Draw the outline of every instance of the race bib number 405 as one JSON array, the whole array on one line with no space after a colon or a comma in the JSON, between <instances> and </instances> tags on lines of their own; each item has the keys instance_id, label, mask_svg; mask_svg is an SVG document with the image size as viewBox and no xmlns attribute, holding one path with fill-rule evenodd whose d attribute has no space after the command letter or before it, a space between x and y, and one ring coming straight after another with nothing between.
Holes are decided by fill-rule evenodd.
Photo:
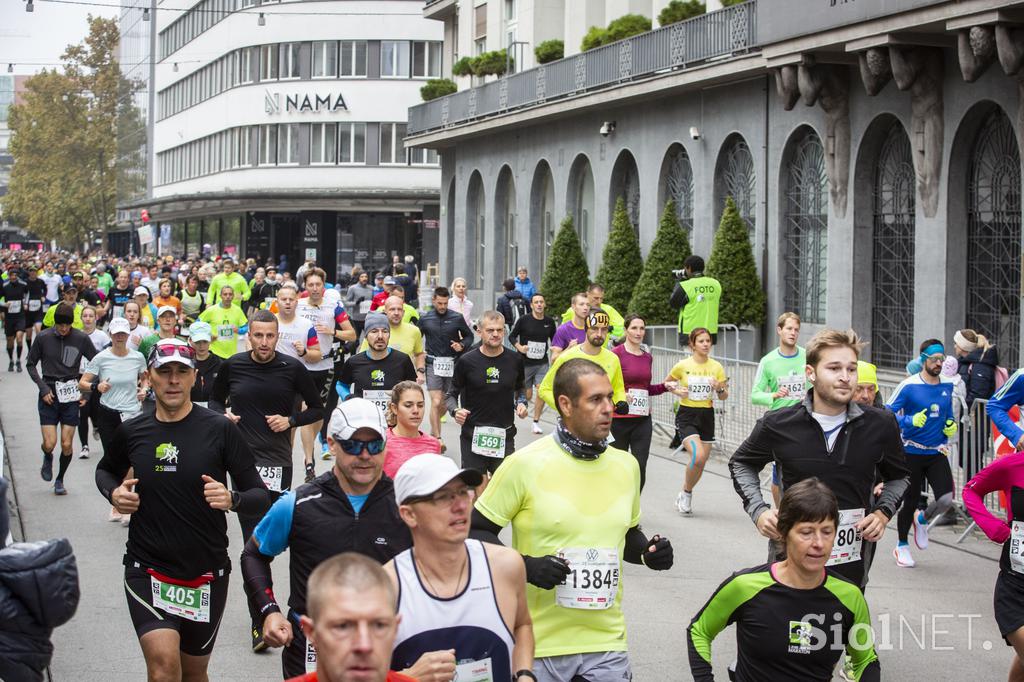
<instances>
[{"instance_id":1,"label":"race bib number 405","mask_svg":"<svg viewBox=\"0 0 1024 682\"><path fill-rule=\"evenodd\" d=\"M556 586L556 604L566 608L593 610L609 609L614 603L618 590L620 566L616 548L565 548L558 552L559 557L565 559L571 571L563 584Z\"/></svg>"},{"instance_id":2,"label":"race bib number 405","mask_svg":"<svg viewBox=\"0 0 1024 682\"><path fill-rule=\"evenodd\" d=\"M836 536L831 554L825 566L831 566L849 563L861 560L862 539L860 533L855 526L864 519L865 513L863 508L840 510Z\"/></svg>"},{"instance_id":3,"label":"race bib number 405","mask_svg":"<svg viewBox=\"0 0 1024 682\"><path fill-rule=\"evenodd\" d=\"M209 583L194 588L162 582L151 575L152 597L153 605L169 614L174 615L197 622L210 622L210 587Z\"/></svg>"}]
</instances>

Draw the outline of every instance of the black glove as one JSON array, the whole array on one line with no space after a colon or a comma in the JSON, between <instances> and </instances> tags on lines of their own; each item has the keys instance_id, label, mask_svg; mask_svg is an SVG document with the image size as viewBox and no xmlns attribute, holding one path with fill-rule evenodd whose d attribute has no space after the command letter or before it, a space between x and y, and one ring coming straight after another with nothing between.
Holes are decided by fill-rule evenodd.
<instances>
[{"instance_id":1,"label":"black glove","mask_svg":"<svg viewBox=\"0 0 1024 682\"><path fill-rule=\"evenodd\" d=\"M564 582L565 578L571 571L567 564L563 559L550 555L539 557L534 557L523 555L524 562L526 567L526 581L542 589L551 589Z\"/></svg>"},{"instance_id":2,"label":"black glove","mask_svg":"<svg viewBox=\"0 0 1024 682\"><path fill-rule=\"evenodd\" d=\"M671 568L673 564L673 549L668 539L656 535L649 540L648 548L642 555L642 563L653 570L667 570ZM650 550L650 545L654 545L654 551Z\"/></svg>"},{"instance_id":3,"label":"black glove","mask_svg":"<svg viewBox=\"0 0 1024 682\"><path fill-rule=\"evenodd\" d=\"M627 415L629 412L629 404L625 401L620 401L615 403L614 412L618 415Z\"/></svg>"}]
</instances>

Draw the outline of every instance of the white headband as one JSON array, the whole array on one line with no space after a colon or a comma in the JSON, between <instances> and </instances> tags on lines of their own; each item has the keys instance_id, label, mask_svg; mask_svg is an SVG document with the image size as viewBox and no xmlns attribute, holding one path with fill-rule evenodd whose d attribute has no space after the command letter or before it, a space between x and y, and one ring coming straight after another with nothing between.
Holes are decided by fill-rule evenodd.
<instances>
[{"instance_id":1,"label":"white headband","mask_svg":"<svg viewBox=\"0 0 1024 682\"><path fill-rule=\"evenodd\" d=\"M954 344L968 353L973 351L978 347L978 343L972 343L965 338L959 330L954 333Z\"/></svg>"}]
</instances>

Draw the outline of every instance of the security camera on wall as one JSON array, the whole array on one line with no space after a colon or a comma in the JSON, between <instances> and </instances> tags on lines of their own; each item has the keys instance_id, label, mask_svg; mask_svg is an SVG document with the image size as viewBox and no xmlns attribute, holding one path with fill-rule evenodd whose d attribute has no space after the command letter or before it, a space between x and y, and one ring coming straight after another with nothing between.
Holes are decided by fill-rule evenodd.
<instances>
[{"instance_id":1,"label":"security camera on wall","mask_svg":"<svg viewBox=\"0 0 1024 682\"><path fill-rule=\"evenodd\" d=\"M615 129L615 125L616 125L614 121L605 121L602 125L599 131L603 137L608 137Z\"/></svg>"}]
</instances>

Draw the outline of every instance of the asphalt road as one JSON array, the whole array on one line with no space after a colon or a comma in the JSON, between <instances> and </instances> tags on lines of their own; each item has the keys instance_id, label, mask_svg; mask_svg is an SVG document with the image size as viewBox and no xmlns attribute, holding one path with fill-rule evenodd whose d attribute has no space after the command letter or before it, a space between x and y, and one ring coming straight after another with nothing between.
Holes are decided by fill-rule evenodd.
<instances>
[{"instance_id":1,"label":"asphalt road","mask_svg":"<svg viewBox=\"0 0 1024 682\"><path fill-rule=\"evenodd\" d=\"M92 441L93 457L88 460L75 459L65 481L70 494L59 499L39 476L40 454L35 388L25 374L1 373L0 378L0 415L26 539L69 537L75 549L80 570L82 598L76 617L54 634L53 680L121 682L145 679L145 666L126 608L121 565L126 529L107 521L108 505L94 487L93 470L101 453L98 441ZM766 546L741 508L721 457L714 458L694 495L694 516L681 519L672 506L683 472L682 464L670 458L665 441L659 442L649 464L647 486L643 494L644 530L670 537L675 547L675 567L660 573L627 564L623 580L631 658L636 682L690 679L684 628L717 586L735 570L764 562ZM885 679L1004 680L1012 655L1000 638L992 614L992 589L997 570L998 549L977 533L955 547L956 530L937 528L928 552L914 552L918 562L916 569L898 569L891 556L896 534L892 527L881 542L867 593ZM231 578L231 597L210 666L210 680L281 680L278 653L250 653L247 617L237 560L240 549L240 533L234 515L229 515L230 552L237 567ZM735 638L730 628L717 639L713 653L716 674L725 680L725 666L735 658ZM287 553L274 562L277 595L283 604L287 597ZM458 443L456 427L449 422L444 428L448 443ZM519 444L532 440L527 422L522 422Z\"/></svg>"}]
</instances>

